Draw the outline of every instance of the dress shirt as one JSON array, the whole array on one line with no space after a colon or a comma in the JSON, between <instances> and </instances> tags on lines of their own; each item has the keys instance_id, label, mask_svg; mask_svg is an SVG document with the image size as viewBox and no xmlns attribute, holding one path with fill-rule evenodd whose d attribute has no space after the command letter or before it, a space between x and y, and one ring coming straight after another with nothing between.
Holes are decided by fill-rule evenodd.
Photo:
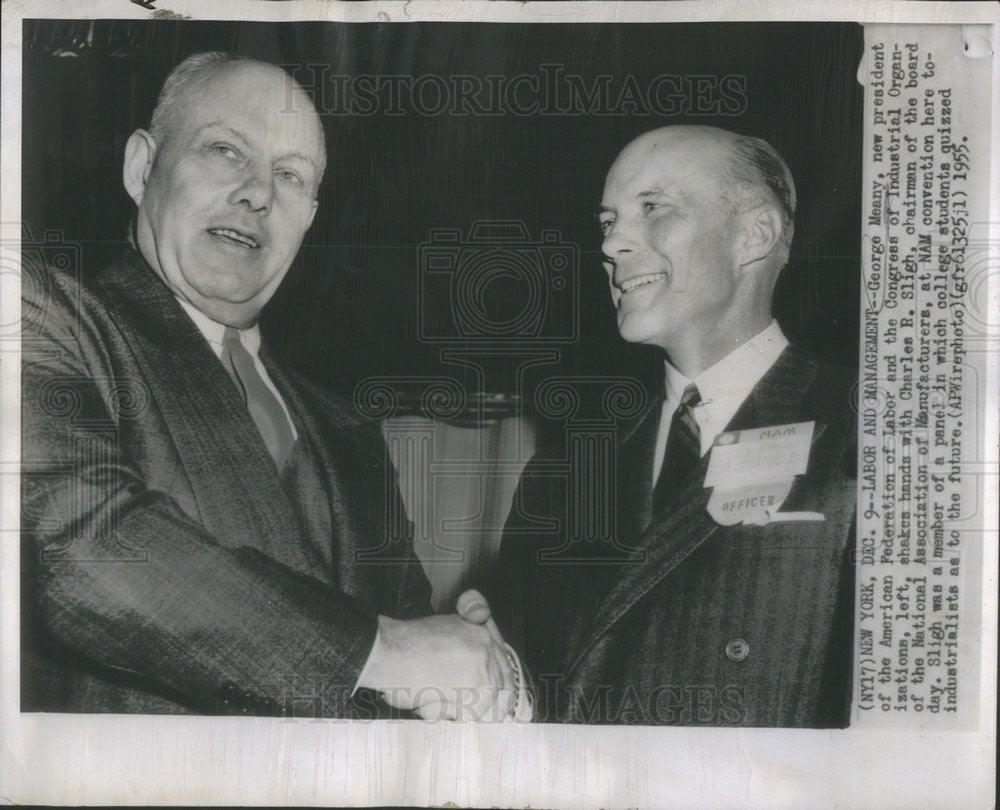
<instances>
[{"instance_id":1,"label":"dress shirt","mask_svg":"<svg viewBox=\"0 0 1000 810\"><path fill-rule=\"evenodd\" d=\"M276 397L291 427L293 438L297 439L298 435L292 418L282 397L270 378L259 357L261 341L259 326L255 324L248 330L239 330L240 342L251 356L256 370L268 388ZM226 326L212 320L188 302L178 298L180 304L206 339L216 355L221 361L223 350L223 336Z\"/></svg>"},{"instance_id":2,"label":"dress shirt","mask_svg":"<svg viewBox=\"0 0 1000 810\"><path fill-rule=\"evenodd\" d=\"M679 404L685 387L693 382L697 386L702 402L693 409L694 418L699 425L702 457L706 454L752 390L771 367L789 343L775 319L769 326L697 376L694 380L689 379L674 367L669 361L665 362L666 374L666 396L661 413L652 474L652 483L654 488L664 459L672 417Z\"/></svg>"}]
</instances>

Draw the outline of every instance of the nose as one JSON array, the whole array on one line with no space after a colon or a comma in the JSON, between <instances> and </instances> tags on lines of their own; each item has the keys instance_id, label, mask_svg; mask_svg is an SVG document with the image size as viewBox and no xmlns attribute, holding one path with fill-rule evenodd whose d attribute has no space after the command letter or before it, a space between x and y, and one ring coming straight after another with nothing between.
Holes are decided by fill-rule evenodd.
<instances>
[{"instance_id":1,"label":"nose","mask_svg":"<svg viewBox=\"0 0 1000 810\"><path fill-rule=\"evenodd\" d=\"M627 224L618 219L609 229L605 235L602 244L602 251L607 269L610 273L616 264L633 252L633 245L628 233Z\"/></svg>"},{"instance_id":2,"label":"nose","mask_svg":"<svg viewBox=\"0 0 1000 810\"><path fill-rule=\"evenodd\" d=\"M235 189L230 196L229 201L232 205L245 205L253 212L266 216L271 209L274 195L274 188L273 179L270 172L249 171L242 184Z\"/></svg>"}]
</instances>

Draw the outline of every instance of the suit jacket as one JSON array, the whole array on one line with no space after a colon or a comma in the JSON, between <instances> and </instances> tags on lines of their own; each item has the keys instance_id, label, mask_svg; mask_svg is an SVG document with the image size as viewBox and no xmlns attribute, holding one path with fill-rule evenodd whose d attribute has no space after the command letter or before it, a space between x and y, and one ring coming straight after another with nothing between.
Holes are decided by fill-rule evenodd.
<instances>
[{"instance_id":1,"label":"suit jacket","mask_svg":"<svg viewBox=\"0 0 1000 810\"><path fill-rule=\"evenodd\" d=\"M807 472L797 477L781 511L819 511L825 521L719 526L706 511L711 490L703 487L710 454L705 456L658 514L651 514L652 464L661 400L650 405L637 419L617 426L615 542L581 542L566 535L570 507L586 502L586 493L567 492L566 476L553 475L553 459L566 458L565 448L535 456L523 474L501 545L499 573L490 590L501 629L521 649L535 677L540 719L563 722L839 727L848 723L851 689L854 573L851 563L855 512L855 412L851 405L852 375L789 346L752 391L726 429L733 430L815 421Z\"/></svg>"},{"instance_id":2,"label":"suit jacket","mask_svg":"<svg viewBox=\"0 0 1000 810\"><path fill-rule=\"evenodd\" d=\"M300 434L293 453L301 453L313 475L283 480L267 450L236 389L211 348L166 287L136 252L130 250L87 285L54 269L24 281L22 348L22 706L23 710L246 713L340 716L360 710L350 695L375 638L378 612L402 618L429 613L429 586L410 545L410 535L377 424L360 421L348 405L277 365L263 347L261 358L290 411Z\"/></svg>"}]
</instances>

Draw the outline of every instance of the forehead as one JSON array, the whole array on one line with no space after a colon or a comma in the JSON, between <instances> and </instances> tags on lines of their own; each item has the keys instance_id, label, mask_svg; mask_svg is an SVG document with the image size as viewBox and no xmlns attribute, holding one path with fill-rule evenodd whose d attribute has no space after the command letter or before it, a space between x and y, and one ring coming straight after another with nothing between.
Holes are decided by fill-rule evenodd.
<instances>
[{"instance_id":1,"label":"forehead","mask_svg":"<svg viewBox=\"0 0 1000 810\"><path fill-rule=\"evenodd\" d=\"M214 73L194 86L184 101L185 108L180 125L189 136L211 125L232 129L277 152L293 151L309 156L318 164L322 153L322 126L308 96L280 69L252 63L231 63L218 67Z\"/></svg>"},{"instance_id":2,"label":"forehead","mask_svg":"<svg viewBox=\"0 0 1000 810\"><path fill-rule=\"evenodd\" d=\"M641 138L626 147L613 164L607 176L604 193L605 198L622 196L629 197L653 191L690 197L703 194L712 196L719 194L723 167L731 155L727 145L710 138L696 136L674 137L662 135L654 138Z\"/></svg>"}]
</instances>

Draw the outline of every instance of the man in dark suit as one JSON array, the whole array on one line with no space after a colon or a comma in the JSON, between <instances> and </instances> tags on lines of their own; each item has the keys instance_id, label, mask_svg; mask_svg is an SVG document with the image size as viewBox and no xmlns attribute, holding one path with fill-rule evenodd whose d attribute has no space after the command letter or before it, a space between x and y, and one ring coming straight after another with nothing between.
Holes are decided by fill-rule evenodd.
<instances>
[{"instance_id":1,"label":"man in dark suit","mask_svg":"<svg viewBox=\"0 0 1000 810\"><path fill-rule=\"evenodd\" d=\"M375 716L386 703L428 717L455 717L484 712L512 683L511 665L494 628L450 616L429 616L429 586L410 546L404 515L377 425L361 422L349 406L276 364L259 338L258 314L282 281L314 216L326 158L322 125L309 98L284 72L271 65L210 52L189 57L170 74L156 105L150 129L133 132L125 149L124 186L138 207L130 245L117 262L84 283L55 269L24 288L23 377L22 709L30 711L176 712Z\"/></svg>"},{"instance_id":2,"label":"man in dark suit","mask_svg":"<svg viewBox=\"0 0 1000 810\"><path fill-rule=\"evenodd\" d=\"M503 634L523 653L538 690L539 718L562 722L840 727L848 723L851 688L854 574L851 562L855 512L855 413L850 402L854 376L790 346L770 311L774 285L789 256L796 194L790 172L776 151L763 141L708 127L676 126L648 132L624 148L608 174L601 208L602 248L620 333L628 341L655 345L665 353L664 386L635 418L616 420L612 478L583 474L553 475L563 461L573 470L587 459L562 445L538 453L523 474L502 543L500 566L491 596ZM610 535L582 537L574 528L607 487L613 487Z\"/></svg>"}]
</instances>

